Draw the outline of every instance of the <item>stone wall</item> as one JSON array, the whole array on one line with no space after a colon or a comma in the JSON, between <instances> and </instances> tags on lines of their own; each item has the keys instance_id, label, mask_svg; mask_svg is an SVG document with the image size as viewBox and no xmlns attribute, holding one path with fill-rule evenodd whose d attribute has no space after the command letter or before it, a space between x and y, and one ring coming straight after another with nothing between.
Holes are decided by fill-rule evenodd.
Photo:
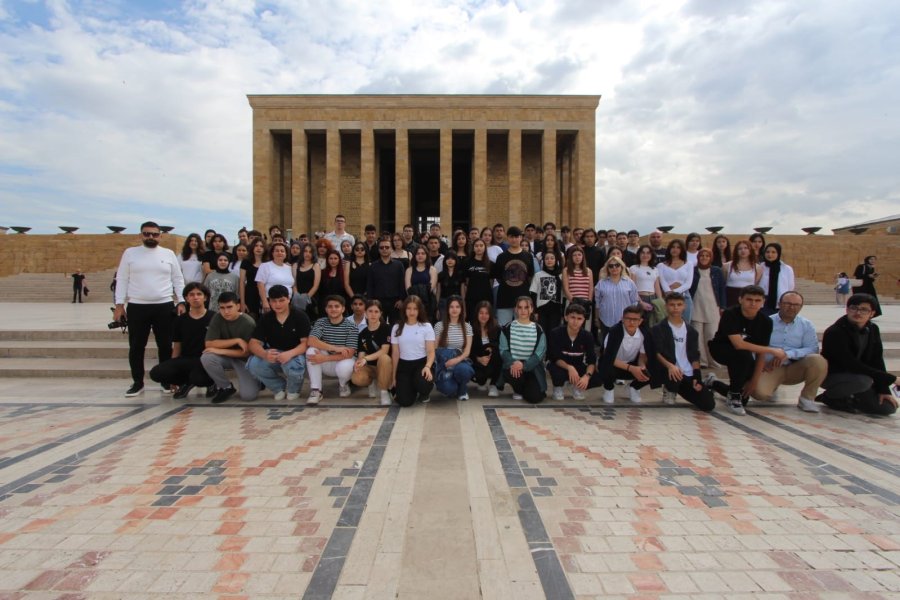
<instances>
[{"instance_id":1,"label":"stone wall","mask_svg":"<svg viewBox=\"0 0 900 600\"><path fill-rule=\"evenodd\" d=\"M127 248L141 244L140 236L133 234L64 234L34 235L0 235L0 253L5 257L0 263L0 276L7 276L21 273L70 273L80 269L85 272L97 272L117 267L123 251ZM184 243L185 237L171 234L162 234L161 245L179 253Z\"/></svg>"}]
</instances>

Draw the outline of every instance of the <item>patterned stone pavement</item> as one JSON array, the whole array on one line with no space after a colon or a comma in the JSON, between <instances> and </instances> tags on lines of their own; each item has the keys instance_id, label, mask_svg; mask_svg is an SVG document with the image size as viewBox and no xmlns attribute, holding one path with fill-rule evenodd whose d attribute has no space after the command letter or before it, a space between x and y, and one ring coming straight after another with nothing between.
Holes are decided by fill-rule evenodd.
<instances>
[{"instance_id":1,"label":"patterned stone pavement","mask_svg":"<svg viewBox=\"0 0 900 600\"><path fill-rule=\"evenodd\" d=\"M599 406L593 392L586 403L526 406L504 399L489 405L488 398L459 403L438 400L409 409L377 407L360 393L342 403L313 408L265 403L210 405L200 399L186 405L148 391L136 404L123 403L108 383L87 402L24 400L20 394L0 407L0 598L148 598L152 597L283 598L595 598L760 597L771 598L888 598L900 596L900 461L896 420L833 414L807 415L786 404L756 406L745 419L656 404Z\"/></svg>"}]
</instances>

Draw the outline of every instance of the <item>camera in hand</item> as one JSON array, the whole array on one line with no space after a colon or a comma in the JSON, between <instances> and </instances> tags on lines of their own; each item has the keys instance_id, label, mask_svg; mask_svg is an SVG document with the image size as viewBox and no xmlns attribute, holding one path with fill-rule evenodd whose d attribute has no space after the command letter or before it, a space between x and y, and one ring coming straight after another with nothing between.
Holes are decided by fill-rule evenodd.
<instances>
[{"instance_id":1,"label":"camera in hand","mask_svg":"<svg viewBox=\"0 0 900 600\"><path fill-rule=\"evenodd\" d=\"M109 329L124 328L128 325L126 318L122 318L121 320L109 322L107 326Z\"/></svg>"}]
</instances>

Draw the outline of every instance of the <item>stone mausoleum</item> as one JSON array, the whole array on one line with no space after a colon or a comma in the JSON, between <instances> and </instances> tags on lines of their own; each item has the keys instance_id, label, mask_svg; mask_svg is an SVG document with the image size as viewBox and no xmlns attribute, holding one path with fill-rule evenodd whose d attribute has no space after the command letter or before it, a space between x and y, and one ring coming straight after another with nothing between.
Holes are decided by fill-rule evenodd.
<instances>
[{"instance_id":1,"label":"stone mausoleum","mask_svg":"<svg viewBox=\"0 0 900 600\"><path fill-rule=\"evenodd\" d=\"M452 226L540 223L593 224L595 205L595 114L600 96L396 95L248 95L253 112L253 225L261 229L275 223L296 233L331 228L334 214L346 214L350 231L361 231L364 224L373 223L381 230L398 230L408 222L420 228L438 220L447 234Z\"/></svg>"}]
</instances>

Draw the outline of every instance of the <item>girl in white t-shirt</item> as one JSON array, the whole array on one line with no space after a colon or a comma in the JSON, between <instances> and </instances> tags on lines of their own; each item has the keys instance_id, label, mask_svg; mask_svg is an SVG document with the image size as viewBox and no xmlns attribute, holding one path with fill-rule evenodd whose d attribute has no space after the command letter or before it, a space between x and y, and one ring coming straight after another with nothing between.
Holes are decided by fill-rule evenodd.
<instances>
[{"instance_id":1,"label":"girl in white t-shirt","mask_svg":"<svg viewBox=\"0 0 900 600\"><path fill-rule=\"evenodd\" d=\"M418 296L410 295L404 301L401 308L404 319L392 328L391 337L393 369L393 384L396 402L402 406L411 406L417 399L423 403L429 401L433 385L433 375L432 370L435 359L435 334L431 324L427 320L427 313L423 302Z\"/></svg>"}]
</instances>

